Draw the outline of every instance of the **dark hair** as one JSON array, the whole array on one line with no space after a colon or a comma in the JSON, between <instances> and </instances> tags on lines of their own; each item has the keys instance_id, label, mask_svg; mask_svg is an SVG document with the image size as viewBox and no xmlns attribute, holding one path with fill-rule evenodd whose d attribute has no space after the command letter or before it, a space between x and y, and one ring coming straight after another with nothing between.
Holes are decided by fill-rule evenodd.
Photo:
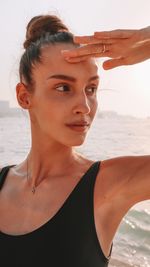
<instances>
[{"instance_id":1,"label":"dark hair","mask_svg":"<svg viewBox=\"0 0 150 267\"><path fill-rule=\"evenodd\" d=\"M32 69L34 64L38 62L41 62L41 48L50 44L54 45L57 43L69 43L74 44L73 41L73 35L58 17L53 15L38 15L40 16L36 16L31 19L27 26L26 39L24 43L25 52L24 53L21 58L20 63L19 69L20 81L24 78L25 82L25 84L32 86L33 86Z\"/></svg>"}]
</instances>

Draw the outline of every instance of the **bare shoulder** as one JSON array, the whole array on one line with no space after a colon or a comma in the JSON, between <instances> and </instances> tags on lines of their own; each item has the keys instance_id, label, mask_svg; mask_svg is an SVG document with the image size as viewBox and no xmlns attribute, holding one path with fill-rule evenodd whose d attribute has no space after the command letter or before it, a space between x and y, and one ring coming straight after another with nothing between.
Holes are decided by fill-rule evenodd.
<instances>
[{"instance_id":1,"label":"bare shoulder","mask_svg":"<svg viewBox=\"0 0 150 267\"><path fill-rule=\"evenodd\" d=\"M118 182L122 182L122 179L128 179L135 174L136 174L144 167L148 166L150 163L150 156L148 155L144 155L142 156L130 156L118 157L110 159L105 160L101 162L101 172L107 176L109 175L114 176L116 177L117 181Z\"/></svg>"},{"instance_id":2,"label":"bare shoulder","mask_svg":"<svg viewBox=\"0 0 150 267\"><path fill-rule=\"evenodd\" d=\"M130 156L118 157L110 159L105 160L101 162L101 167L98 175L99 177L98 179L99 183L103 182L102 183L105 189L109 195L109 197L116 197L117 195L121 195L125 197L130 196L131 198L131 202L134 204L133 202L138 203L136 202L142 201L148 198L150 194L147 188L150 188L150 156L148 155L144 155L142 156Z\"/></svg>"},{"instance_id":3,"label":"bare shoulder","mask_svg":"<svg viewBox=\"0 0 150 267\"><path fill-rule=\"evenodd\" d=\"M123 193L122 191L124 190L124 186L126 183L127 178L128 180L129 167L130 157L117 157L115 158L108 159L101 161L101 163L100 168L98 173L97 182L96 180L97 185L97 189L101 191L101 195L103 195L106 201L107 200L112 200Z\"/></svg>"}]
</instances>

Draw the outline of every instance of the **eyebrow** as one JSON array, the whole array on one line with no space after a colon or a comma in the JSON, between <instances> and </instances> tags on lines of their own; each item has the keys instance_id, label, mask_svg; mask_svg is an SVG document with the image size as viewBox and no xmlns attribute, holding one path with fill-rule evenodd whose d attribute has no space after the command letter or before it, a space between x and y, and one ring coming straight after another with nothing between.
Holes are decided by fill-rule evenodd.
<instances>
[{"instance_id":1,"label":"eyebrow","mask_svg":"<svg viewBox=\"0 0 150 267\"><path fill-rule=\"evenodd\" d=\"M62 74L56 74L54 75L53 75L47 78L48 79L58 79L65 80L73 82L76 82L77 80L77 79L71 76L69 76ZM90 82L94 80L98 80L99 78L99 76L97 75L94 76L89 78L88 82Z\"/></svg>"}]
</instances>

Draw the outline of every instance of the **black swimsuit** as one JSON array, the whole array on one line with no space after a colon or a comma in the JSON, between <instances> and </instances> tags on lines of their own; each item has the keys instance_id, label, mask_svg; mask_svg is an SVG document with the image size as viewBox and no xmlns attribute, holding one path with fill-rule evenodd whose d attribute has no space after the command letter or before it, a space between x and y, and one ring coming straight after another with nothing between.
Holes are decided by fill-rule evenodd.
<instances>
[{"instance_id":1,"label":"black swimsuit","mask_svg":"<svg viewBox=\"0 0 150 267\"><path fill-rule=\"evenodd\" d=\"M97 174L101 163L98 161L93 164L81 178L80 180L64 203L54 216L46 223L37 229L29 233L20 235L11 235L0 232L0 266L5 267L39 267L104 267L108 266L109 259L104 256L97 237L94 220L93 200L94 186ZM1 190L11 165L3 168L0 174L0 188ZM112 246L111 248L110 254L111 256Z\"/></svg>"}]
</instances>

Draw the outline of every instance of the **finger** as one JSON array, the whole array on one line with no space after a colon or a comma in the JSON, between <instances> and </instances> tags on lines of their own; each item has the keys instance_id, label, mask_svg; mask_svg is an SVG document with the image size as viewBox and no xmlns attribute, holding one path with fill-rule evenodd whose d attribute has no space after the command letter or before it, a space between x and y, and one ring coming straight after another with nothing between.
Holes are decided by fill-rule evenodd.
<instances>
[{"instance_id":1,"label":"finger","mask_svg":"<svg viewBox=\"0 0 150 267\"><path fill-rule=\"evenodd\" d=\"M94 36L97 38L109 39L114 38L130 38L133 34L136 31L134 30L127 30L123 29L123 30L118 29L118 30L107 31L95 32L94 31Z\"/></svg>"},{"instance_id":2,"label":"finger","mask_svg":"<svg viewBox=\"0 0 150 267\"><path fill-rule=\"evenodd\" d=\"M96 38L92 35L90 36L74 36L73 39L75 43L80 44L94 44L99 43L98 39Z\"/></svg>"},{"instance_id":3,"label":"finger","mask_svg":"<svg viewBox=\"0 0 150 267\"><path fill-rule=\"evenodd\" d=\"M124 58L121 58L117 59L112 59L108 60L103 63L103 68L106 70L112 69L116 67L124 65Z\"/></svg>"},{"instance_id":4,"label":"finger","mask_svg":"<svg viewBox=\"0 0 150 267\"><path fill-rule=\"evenodd\" d=\"M90 58L90 57L88 54L87 56L73 57L69 58L65 58L67 62L68 61L70 63L77 63L82 62Z\"/></svg>"},{"instance_id":5,"label":"finger","mask_svg":"<svg viewBox=\"0 0 150 267\"><path fill-rule=\"evenodd\" d=\"M100 44L101 45L97 44L99 45L95 44L92 44L94 45L87 45L77 48L70 50L63 50L61 51L62 55L66 58L71 57L77 57L89 55L97 53L101 53L103 51L104 47L104 46Z\"/></svg>"},{"instance_id":6,"label":"finger","mask_svg":"<svg viewBox=\"0 0 150 267\"><path fill-rule=\"evenodd\" d=\"M97 53L93 54L84 56L76 57L65 58L65 60L69 62L69 63L73 63L80 62L84 61L90 58L97 58L102 57L106 57L108 56L104 54L106 53Z\"/></svg>"},{"instance_id":7,"label":"finger","mask_svg":"<svg viewBox=\"0 0 150 267\"><path fill-rule=\"evenodd\" d=\"M70 50L62 50L61 52L62 54L65 58L66 59L68 60L68 58L73 58L82 56L87 55L89 54L88 50L84 47L84 49L80 47L81 48L77 48Z\"/></svg>"},{"instance_id":8,"label":"finger","mask_svg":"<svg viewBox=\"0 0 150 267\"><path fill-rule=\"evenodd\" d=\"M84 36L80 37L76 36L74 38L75 43L82 44L111 44L116 43L116 39L109 39L111 38L107 39L103 40L103 39L101 40L98 38L94 36Z\"/></svg>"},{"instance_id":9,"label":"finger","mask_svg":"<svg viewBox=\"0 0 150 267\"><path fill-rule=\"evenodd\" d=\"M102 57L100 58L105 57L109 57L110 55L110 53L108 52L102 53L103 52L99 53L94 53L89 55L76 57L69 57L64 59L70 63L75 63L84 61L90 58L98 58Z\"/></svg>"}]
</instances>

